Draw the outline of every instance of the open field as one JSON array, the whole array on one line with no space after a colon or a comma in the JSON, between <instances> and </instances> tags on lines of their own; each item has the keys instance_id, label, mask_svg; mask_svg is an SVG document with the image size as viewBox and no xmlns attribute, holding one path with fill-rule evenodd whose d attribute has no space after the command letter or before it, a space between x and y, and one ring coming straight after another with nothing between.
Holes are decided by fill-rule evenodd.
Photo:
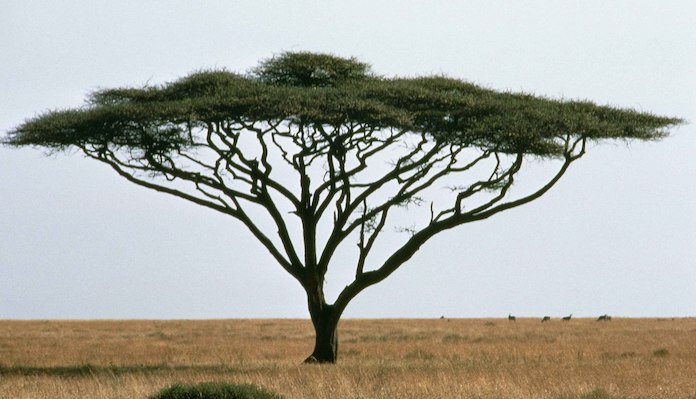
<instances>
[{"instance_id":1,"label":"open field","mask_svg":"<svg viewBox=\"0 0 696 399\"><path fill-rule=\"evenodd\" d=\"M519 319L515 322L499 319L347 320L340 324L341 347L338 365L302 365L302 361L311 350L313 338L310 322L304 320L127 321L0 321L0 398L64 399L83 398L144 398L175 382L227 381L235 383L250 382L274 391L290 399L399 398L578 398L596 389L603 389L613 398L696 398L696 319L615 319L609 322L581 319L540 323L540 319Z\"/></svg>"}]
</instances>

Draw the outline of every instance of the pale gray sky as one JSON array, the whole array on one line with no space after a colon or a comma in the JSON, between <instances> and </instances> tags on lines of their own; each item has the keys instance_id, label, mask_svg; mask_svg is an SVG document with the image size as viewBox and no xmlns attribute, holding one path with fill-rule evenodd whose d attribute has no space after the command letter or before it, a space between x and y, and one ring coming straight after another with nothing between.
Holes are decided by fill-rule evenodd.
<instances>
[{"instance_id":1,"label":"pale gray sky","mask_svg":"<svg viewBox=\"0 0 696 399\"><path fill-rule=\"evenodd\" d=\"M386 76L442 73L497 89L523 91L558 98L577 98L696 120L696 4L692 1L483 1L124 1L4 1L0 17L0 135L44 110L81 106L87 93L99 88L167 82L204 67L243 71L281 51L316 51L356 57L371 64L375 72ZM477 317L565 315L696 316L696 124L676 128L672 136L659 143L609 143L591 148L551 193L529 205L450 231L425 246L410 262L383 283L365 291L348 308L345 317ZM238 223L195 205L132 185L101 164L84 159L79 154L46 156L39 149L0 149L0 318L163 318L308 317L303 292ZM542 176L547 167L539 163L529 178ZM330 287L342 287L346 282L329 280Z\"/></svg>"}]
</instances>

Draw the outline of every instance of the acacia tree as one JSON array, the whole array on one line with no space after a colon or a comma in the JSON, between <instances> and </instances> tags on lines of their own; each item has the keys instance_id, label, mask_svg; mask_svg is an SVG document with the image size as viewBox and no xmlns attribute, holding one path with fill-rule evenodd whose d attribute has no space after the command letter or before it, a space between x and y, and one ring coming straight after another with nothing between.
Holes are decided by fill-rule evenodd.
<instances>
[{"instance_id":1,"label":"acacia tree","mask_svg":"<svg viewBox=\"0 0 696 399\"><path fill-rule=\"evenodd\" d=\"M657 140L682 120L580 101L562 101L516 93L498 92L444 76L409 78L385 78L373 74L366 63L325 54L285 53L267 60L246 75L220 70L200 71L173 82L157 86L94 91L83 108L46 112L14 128L4 140L10 146L38 146L58 151L77 148L88 157L104 163L134 184L176 196L234 218L244 225L306 292L309 312L316 334L315 348L307 361L336 362L338 350L337 324L347 306L361 291L384 280L413 256L429 240L445 230L484 219L535 200L547 192L586 151L588 142L610 139ZM512 185L529 158L550 160L559 166L554 175L529 193L515 194ZM325 276L350 250L354 251L352 279L331 301L325 293ZM386 257L373 250L387 240L393 249ZM406 233L394 239L393 229Z\"/></svg>"}]
</instances>

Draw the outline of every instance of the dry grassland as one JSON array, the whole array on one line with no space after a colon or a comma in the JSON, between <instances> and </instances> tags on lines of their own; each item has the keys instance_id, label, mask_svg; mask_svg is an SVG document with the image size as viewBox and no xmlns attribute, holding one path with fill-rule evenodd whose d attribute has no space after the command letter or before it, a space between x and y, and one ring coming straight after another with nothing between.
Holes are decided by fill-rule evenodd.
<instances>
[{"instance_id":1,"label":"dry grassland","mask_svg":"<svg viewBox=\"0 0 696 399\"><path fill-rule=\"evenodd\" d=\"M504 319L398 320L344 320L340 326L341 351L338 365L302 365L301 361L311 351L313 336L310 323L305 320L124 321L0 321L0 398L64 399L83 398L144 398L175 382L225 381L235 383L250 382L274 391L289 399L398 398L577 398L600 387L614 398L696 398L696 319L615 319L609 322L581 319L562 322L556 319L542 324L539 319L520 319L512 323Z\"/></svg>"}]
</instances>

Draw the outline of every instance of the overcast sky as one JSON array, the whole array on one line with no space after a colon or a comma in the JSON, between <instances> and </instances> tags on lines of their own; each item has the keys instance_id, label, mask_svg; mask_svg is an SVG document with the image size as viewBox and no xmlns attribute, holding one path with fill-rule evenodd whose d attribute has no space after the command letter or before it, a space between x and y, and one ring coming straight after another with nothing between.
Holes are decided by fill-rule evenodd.
<instances>
[{"instance_id":1,"label":"overcast sky","mask_svg":"<svg viewBox=\"0 0 696 399\"><path fill-rule=\"evenodd\" d=\"M412 260L384 282L363 292L347 309L345 317L474 317L599 315L680 317L696 315L696 94L696 3L692 1L489 1L99 1L79 1L5 1L0 12L0 135L42 111L80 106L87 94L98 88L164 83L202 68L223 68L242 72L281 51L315 51L355 57L371 64L374 72L387 76L444 74L501 90L523 91L556 98L583 99L691 120L662 142L594 145L551 192L532 204L450 231L427 244ZM306 300L299 286L235 220L184 201L132 185L101 164L83 158L78 153L46 156L40 149L0 149L0 318L230 318L307 317ZM328 281L333 288L347 284L343 281ZM538 164L539 177L550 166Z\"/></svg>"}]
</instances>

